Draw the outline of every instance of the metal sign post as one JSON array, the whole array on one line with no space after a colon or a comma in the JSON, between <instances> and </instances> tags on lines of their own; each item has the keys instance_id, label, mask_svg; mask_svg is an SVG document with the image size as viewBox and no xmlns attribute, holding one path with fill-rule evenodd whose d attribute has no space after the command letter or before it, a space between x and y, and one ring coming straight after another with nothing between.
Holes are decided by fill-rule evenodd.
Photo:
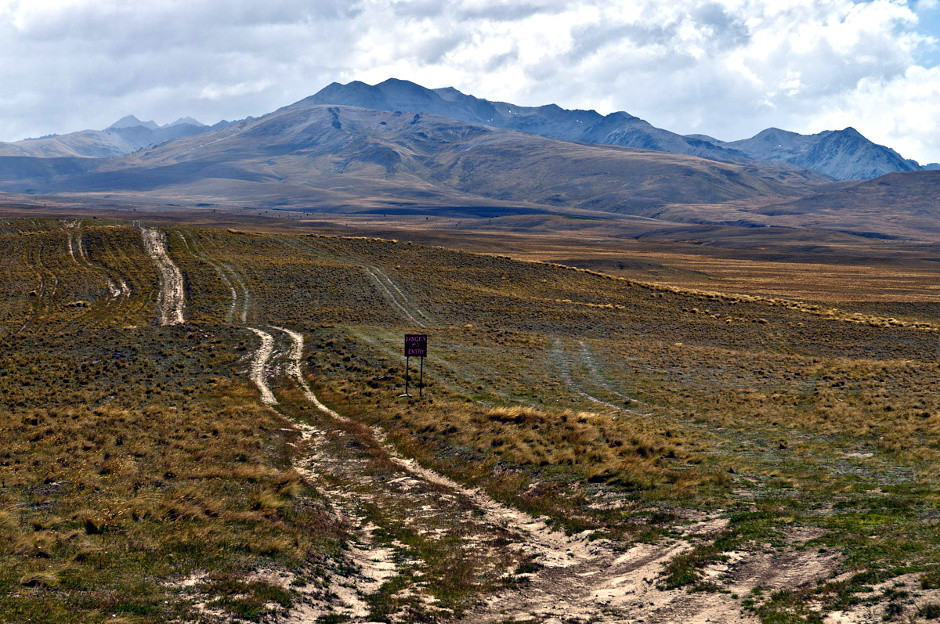
<instances>
[{"instance_id":1,"label":"metal sign post","mask_svg":"<svg viewBox=\"0 0 940 624\"><path fill-rule=\"evenodd\" d=\"M423 398L423 367L424 359L427 354L427 334L406 334L404 342L404 353L406 357L405 392L404 396L411 396L408 391L409 389L409 367L410 357L414 356L421 358L419 378L419 398Z\"/></svg>"},{"instance_id":2,"label":"metal sign post","mask_svg":"<svg viewBox=\"0 0 940 624\"><path fill-rule=\"evenodd\" d=\"M406 352L406 362L405 385L405 393L400 396L406 397L410 397L409 388L409 361L410 359Z\"/></svg>"}]
</instances>

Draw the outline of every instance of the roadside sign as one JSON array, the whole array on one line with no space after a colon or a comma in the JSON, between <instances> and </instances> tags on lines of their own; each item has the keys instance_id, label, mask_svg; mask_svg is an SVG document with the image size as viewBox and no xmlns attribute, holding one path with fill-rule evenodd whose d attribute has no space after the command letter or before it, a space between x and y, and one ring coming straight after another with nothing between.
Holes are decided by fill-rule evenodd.
<instances>
[{"instance_id":1,"label":"roadside sign","mask_svg":"<svg viewBox=\"0 0 940 624\"><path fill-rule=\"evenodd\" d=\"M405 383L405 393L401 396L406 397L410 397L409 390L409 383L410 379L409 368L409 362L411 357L421 357L419 384L419 397L423 397L423 377L424 359L427 355L427 334L406 334L404 342L404 354L406 358Z\"/></svg>"},{"instance_id":2,"label":"roadside sign","mask_svg":"<svg viewBox=\"0 0 940 624\"><path fill-rule=\"evenodd\" d=\"M405 350L404 355L407 357L427 357L427 334L406 334L404 344Z\"/></svg>"}]
</instances>

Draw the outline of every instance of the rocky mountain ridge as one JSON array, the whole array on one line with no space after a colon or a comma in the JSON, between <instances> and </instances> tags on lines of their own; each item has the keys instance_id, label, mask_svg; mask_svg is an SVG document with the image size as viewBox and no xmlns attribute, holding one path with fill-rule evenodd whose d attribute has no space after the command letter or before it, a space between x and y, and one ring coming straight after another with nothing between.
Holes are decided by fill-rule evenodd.
<instances>
[{"instance_id":1,"label":"rocky mountain ridge","mask_svg":"<svg viewBox=\"0 0 940 624\"><path fill-rule=\"evenodd\" d=\"M775 128L769 128L748 139L729 142L719 142L722 146L743 152L753 159L764 162L794 165L821 173L840 180L855 179L872 179L888 173L916 171L923 169L916 161L905 159L893 149L875 144L867 139L851 126L841 131L825 131L811 135L804 135Z\"/></svg>"},{"instance_id":2,"label":"rocky mountain ridge","mask_svg":"<svg viewBox=\"0 0 940 624\"><path fill-rule=\"evenodd\" d=\"M315 94L284 108L335 105L378 110L432 114L460 121L497 127L561 140L631 147L693 156L729 163L762 163L807 170L837 180L868 180L890 173L938 169L938 162L922 166L915 161L904 158L891 148L873 143L852 127L806 135L771 127L748 139L725 141L701 134L681 135L655 126L624 111L604 115L592 110L566 110L554 104L530 107L478 98L451 87L430 89L409 81L391 78L372 86L356 80L347 84L332 83ZM87 158L108 158L125 155L152 145L225 127L232 122L223 121L210 127L188 116L163 126L128 115L103 130L88 130L0 144L0 156L48 158L76 157Z\"/></svg>"},{"instance_id":3,"label":"rocky mountain ridge","mask_svg":"<svg viewBox=\"0 0 940 624\"><path fill-rule=\"evenodd\" d=\"M161 126L152 121L143 121L129 114L103 130L86 130L60 135L53 135L0 144L0 157L65 158L108 158L125 155L146 147L179 138L198 134L227 125L224 121L212 126L208 126L190 117L185 117Z\"/></svg>"},{"instance_id":4,"label":"rocky mountain ridge","mask_svg":"<svg viewBox=\"0 0 940 624\"><path fill-rule=\"evenodd\" d=\"M566 110L553 104L537 107L525 107L503 102L493 102L465 94L452 87L429 89L408 81L389 79L373 86L357 81L343 85L335 82L295 105L312 104L353 106L381 110L425 112L474 123L480 123L553 138L632 147L683 154L727 162L743 162L754 161L801 168L839 180L870 179L890 173L932 169L940 165L934 164L922 168L916 161L905 159L890 148L873 143L853 128L807 135L770 128L749 139L737 141L724 141L703 135L680 135L657 127L623 111L604 116L592 110Z\"/></svg>"}]
</instances>

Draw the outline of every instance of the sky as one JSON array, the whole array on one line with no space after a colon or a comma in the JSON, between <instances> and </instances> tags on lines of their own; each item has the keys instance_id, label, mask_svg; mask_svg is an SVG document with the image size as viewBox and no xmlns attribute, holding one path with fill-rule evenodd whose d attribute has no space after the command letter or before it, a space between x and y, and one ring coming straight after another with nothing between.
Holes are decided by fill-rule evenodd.
<instances>
[{"instance_id":1,"label":"sky","mask_svg":"<svg viewBox=\"0 0 940 624\"><path fill-rule=\"evenodd\" d=\"M609 112L623 110L673 132L705 134L724 140L747 138L770 126L807 134L852 126L869 138L921 163L940 162L940 0L718 0L713 2L637 0L163 0L0 0L0 142L106 126L128 114L163 124L188 115L207 123L263 115L316 92L331 82L363 81L373 84L394 76L430 87L451 86L478 97L524 105L549 104Z\"/></svg>"}]
</instances>

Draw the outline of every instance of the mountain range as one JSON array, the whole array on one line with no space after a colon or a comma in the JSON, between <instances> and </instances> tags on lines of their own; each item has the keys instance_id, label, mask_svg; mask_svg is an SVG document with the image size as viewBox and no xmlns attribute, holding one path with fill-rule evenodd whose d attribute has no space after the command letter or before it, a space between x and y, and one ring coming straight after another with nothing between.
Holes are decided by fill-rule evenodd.
<instances>
[{"instance_id":1,"label":"mountain range","mask_svg":"<svg viewBox=\"0 0 940 624\"><path fill-rule=\"evenodd\" d=\"M724 141L705 135L681 135L655 126L624 111L603 115L591 110L567 110L551 104L534 108L477 98L450 87L429 89L409 81L389 79L375 85L354 81L347 84L333 83L302 101L306 105L335 105L390 111L406 111L432 114L472 123L493 126L562 140L623 146L688 155L726 162L755 162L800 168L838 180L871 179L889 173L940 168L936 162L922 167L915 161L906 159L890 148L873 143L853 128L804 135L775 128L765 129L750 139ZM0 156L105 158L124 155L154 144L223 128L231 122L224 121L209 127L187 116L164 126L129 115L100 131L90 130L0 144Z\"/></svg>"},{"instance_id":2,"label":"mountain range","mask_svg":"<svg viewBox=\"0 0 940 624\"><path fill-rule=\"evenodd\" d=\"M132 115L127 115L104 130L85 130L62 135L54 135L8 143L0 143L0 156L48 158L76 157L93 158L106 158L124 155L148 146L178 138L198 134L227 125L224 121L210 127L190 117L184 117L172 123L161 126L152 121L142 121Z\"/></svg>"},{"instance_id":3,"label":"mountain range","mask_svg":"<svg viewBox=\"0 0 940 624\"><path fill-rule=\"evenodd\" d=\"M527 218L602 221L643 220L651 226L674 223L740 228L810 227L872 238L940 238L940 171L921 171L889 149L875 145L851 129L808 136L771 129L745 141L727 143L706 137L686 137L656 128L623 112L605 116L592 111L567 111L555 106L528 108L480 100L451 89L430 90L404 81L388 81L372 86L356 83L328 86L319 93L263 116L209 127L187 117L165 127L128 116L103 131L51 137L5 145L28 146L47 158L0 150L0 192L59 195L116 202L300 210L317 213ZM904 170L868 181L832 179L865 168L867 177L892 166ZM125 154L105 158L88 155L95 140ZM826 162L838 175L823 175L797 163Z\"/></svg>"},{"instance_id":4,"label":"mountain range","mask_svg":"<svg viewBox=\"0 0 940 624\"><path fill-rule=\"evenodd\" d=\"M750 139L728 142L701 135L682 135L658 128L626 112L617 112L604 116L592 110L567 110L554 105L528 107L476 98L452 88L429 89L408 81L390 79L375 85L354 81L347 84L332 83L304 101L312 104L353 106L373 109L423 112L560 139L625 146L683 154L730 162L754 161L803 168L838 180L869 179L892 172L921 170L920 164L905 159L892 149L871 142L853 128L810 135L802 135L773 128L762 131Z\"/></svg>"},{"instance_id":5,"label":"mountain range","mask_svg":"<svg viewBox=\"0 0 940 624\"><path fill-rule=\"evenodd\" d=\"M589 210L654 217L659 208L670 203L704 204L767 196L798 197L825 181L807 172L710 160L683 155L615 146L563 141L434 115L321 105L305 100L265 116L232 124L222 129L180 138L113 159L0 159L0 185L7 191L50 193L126 192L139 195L184 196L206 203L234 203L274 206L289 205L328 211L423 211L427 210L521 212Z\"/></svg>"}]
</instances>

